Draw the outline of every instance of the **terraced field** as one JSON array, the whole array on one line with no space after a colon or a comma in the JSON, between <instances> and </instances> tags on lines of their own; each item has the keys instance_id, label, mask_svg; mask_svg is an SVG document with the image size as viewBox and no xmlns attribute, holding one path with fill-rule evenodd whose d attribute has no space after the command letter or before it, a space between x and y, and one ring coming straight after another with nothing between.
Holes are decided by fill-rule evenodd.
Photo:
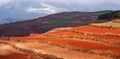
<instances>
[{"instance_id":1,"label":"terraced field","mask_svg":"<svg viewBox=\"0 0 120 59\"><path fill-rule=\"evenodd\" d=\"M10 40L7 45L9 45L18 50L29 55L28 59L60 59L120 59L120 29L115 29L103 27L95 26L88 25L88 26L73 27L65 28L58 28L42 34L31 34L30 36L20 37L11 37ZM4 44L6 44L5 41ZM1 43L0 47L2 45Z\"/></svg>"},{"instance_id":2,"label":"terraced field","mask_svg":"<svg viewBox=\"0 0 120 59\"><path fill-rule=\"evenodd\" d=\"M106 34L110 35L108 34L115 35L113 34L119 35L120 33L120 29L113 29L103 28L91 26L80 26L82 27L77 27L72 29L79 32L84 32L88 33L86 32L93 34L91 33L95 34L99 34L97 35L101 34L106 35L104 34L108 35Z\"/></svg>"},{"instance_id":3,"label":"terraced field","mask_svg":"<svg viewBox=\"0 0 120 59\"><path fill-rule=\"evenodd\" d=\"M89 25L89 26L72 27L66 28L59 28L48 32L43 34L34 34L30 36L22 37L16 37L14 38L13 36L12 40L15 41L13 40L20 42L27 42L29 41L34 42L38 42L40 43L33 45L35 44L29 43L22 43L18 44L19 46L21 45L25 47L27 48L25 49L29 49L32 48L31 50L39 52L44 54L48 54L53 55L60 58L67 59L79 59L80 57L82 58L89 59L89 58L96 59L96 58L98 55L100 59L104 58L107 59L120 59L120 31L119 29L115 29L103 28ZM66 52L64 52L68 50L73 52L68 52L71 54L69 54ZM89 55L93 56L94 54L94 57L88 57ZM51 47L51 50L50 48L46 49L48 48L46 47ZM71 56L71 58L68 58L68 56ZM40 47L36 46L39 45L40 45ZM60 54L62 53L63 55ZM75 52L75 57L74 55ZM81 55L82 53L83 55ZM84 56L82 57L80 56ZM60 51L62 52L59 52Z\"/></svg>"}]
</instances>

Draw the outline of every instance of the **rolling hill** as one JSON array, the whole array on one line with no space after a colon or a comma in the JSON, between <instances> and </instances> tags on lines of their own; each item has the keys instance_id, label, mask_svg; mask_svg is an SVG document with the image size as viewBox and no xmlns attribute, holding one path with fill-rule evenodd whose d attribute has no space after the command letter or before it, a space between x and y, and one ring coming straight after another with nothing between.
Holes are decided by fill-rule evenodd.
<instances>
[{"instance_id":1,"label":"rolling hill","mask_svg":"<svg viewBox=\"0 0 120 59\"><path fill-rule=\"evenodd\" d=\"M50 15L43 17L38 18L25 21L14 22L12 23L4 24L0 25L0 36L26 36L32 33L44 33L52 29L62 27L68 27L77 26L84 25L89 23L94 22L97 20L99 14L90 12L62 12L64 13L59 13Z\"/></svg>"}]
</instances>

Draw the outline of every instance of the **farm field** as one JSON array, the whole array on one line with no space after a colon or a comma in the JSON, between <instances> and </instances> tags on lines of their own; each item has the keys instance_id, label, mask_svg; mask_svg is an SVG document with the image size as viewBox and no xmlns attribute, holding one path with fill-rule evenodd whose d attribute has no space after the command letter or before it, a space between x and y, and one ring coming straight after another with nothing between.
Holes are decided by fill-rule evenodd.
<instances>
[{"instance_id":1,"label":"farm field","mask_svg":"<svg viewBox=\"0 0 120 59\"><path fill-rule=\"evenodd\" d=\"M109 40L120 41L120 38L116 36L112 36L102 35L88 35L81 33L76 33L74 32L61 30L61 31L48 32L47 34L52 35L57 35L62 36L60 35L65 36L75 36L84 37L88 37L91 38L89 37L93 38L97 38L103 40Z\"/></svg>"},{"instance_id":2,"label":"farm field","mask_svg":"<svg viewBox=\"0 0 120 59\"><path fill-rule=\"evenodd\" d=\"M102 56L102 57L106 57L114 59L119 59L120 57L120 39L119 34L120 36L120 30L118 29L114 29L104 28L93 26L88 25L88 26L73 27L69 27L67 30L67 28L63 29L65 28L60 28L59 30L59 28L45 33L43 34L33 34L30 36L23 37L19 37L13 38L13 40L16 39L16 41L19 40L21 40L21 42L24 41L22 42L26 41L24 42L29 41L42 42L42 43L54 46L56 46L63 49L70 49L70 51L76 51L74 52L78 51L77 52L85 53ZM89 57L83 57L87 59ZM45 51L45 52L48 50L44 49ZM38 49L36 50L40 50L42 49ZM60 56L64 58L66 57ZM58 50L57 48L54 49ZM45 53L48 54L49 54L49 53ZM53 53L52 55L54 55ZM104 55L101 55L102 54Z\"/></svg>"},{"instance_id":3,"label":"farm field","mask_svg":"<svg viewBox=\"0 0 120 59\"><path fill-rule=\"evenodd\" d=\"M119 28L120 27L120 23L116 21L117 22L113 21L108 21L110 22L98 23L92 23L91 25L103 27L108 27Z\"/></svg>"},{"instance_id":4,"label":"farm field","mask_svg":"<svg viewBox=\"0 0 120 59\"><path fill-rule=\"evenodd\" d=\"M21 52L8 45L0 44L0 59L29 59L27 58L28 56L28 55ZM19 57L20 58L18 58L18 57Z\"/></svg>"},{"instance_id":5,"label":"farm field","mask_svg":"<svg viewBox=\"0 0 120 59\"><path fill-rule=\"evenodd\" d=\"M112 34L110 33L118 35L120 34L120 30L118 29L113 29L103 28L91 26L80 26L82 27L78 27L71 29L79 32L86 32L95 34L99 33L97 34L104 34L102 35L107 34Z\"/></svg>"},{"instance_id":6,"label":"farm field","mask_svg":"<svg viewBox=\"0 0 120 59\"><path fill-rule=\"evenodd\" d=\"M53 46L53 45L45 44L45 43L39 43L39 42L36 42L36 43L19 43L19 44L17 44L17 46L22 48L22 47L26 47L27 49L30 49L39 53L38 53L49 54L49 55L53 55L59 57L59 58L63 58L63 59L80 59L80 58L90 59L91 58L91 59L94 59L95 58L96 59L97 58L97 59L100 59L103 58L103 59L111 59L111 58L106 58L107 57L99 56L100 55L88 54L88 53L83 53L78 51L73 51L73 50L70 50L65 48L62 48L58 46ZM89 56L92 56L92 57ZM35 45L37 45L35 46ZM21 46L23 46L21 47ZM35 44L35 45L34 45Z\"/></svg>"},{"instance_id":7,"label":"farm field","mask_svg":"<svg viewBox=\"0 0 120 59\"><path fill-rule=\"evenodd\" d=\"M30 36L18 37L10 37L10 41L7 42L0 40L0 46L4 45L5 44L12 47L13 48L18 51L22 52L22 56L21 54L16 54L16 55L27 58L28 59L41 59L39 58L48 59L80 59L80 58L87 59L120 59L120 29L115 29L96 26L87 25L87 26L72 27L64 28L57 28L55 29L42 34L31 34ZM12 51L12 54L10 56L15 55ZM4 55L6 56L10 57L8 56L10 55ZM4 44L2 43L3 41L4 43ZM1 46L0 48L1 50ZM3 52L5 52L4 50ZM3 59L5 59L4 57Z\"/></svg>"}]
</instances>

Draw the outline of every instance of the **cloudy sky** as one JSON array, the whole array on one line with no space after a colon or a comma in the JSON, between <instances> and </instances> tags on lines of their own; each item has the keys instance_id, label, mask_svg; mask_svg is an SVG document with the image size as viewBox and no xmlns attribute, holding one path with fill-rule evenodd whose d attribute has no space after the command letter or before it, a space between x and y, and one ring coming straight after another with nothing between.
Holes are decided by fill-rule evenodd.
<instances>
[{"instance_id":1,"label":"cloudy sky","mask_svg":"<svg viewBox=\"0 0 120 59\"><path fill-rule=\"evenodd\" d=\"M47 15L61 12L65 12L68 11L66 12L77 11L94 11L109 10L119 10L120 8L120 0L0 0L0 17L0 21L4 21L2 20L1 19L11 19L13 21L12 19L26 19L30 18L41 17Z\"/></svg>"}]
</instances>

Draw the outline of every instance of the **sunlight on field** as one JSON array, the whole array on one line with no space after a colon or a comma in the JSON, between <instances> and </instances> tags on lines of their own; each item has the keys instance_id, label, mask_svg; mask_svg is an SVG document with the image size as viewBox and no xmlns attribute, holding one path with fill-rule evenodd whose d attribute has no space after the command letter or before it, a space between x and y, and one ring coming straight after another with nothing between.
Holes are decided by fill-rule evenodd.
<instances>
[{"instance_id":1,"label":"sunlight on field","mask_svg":"<svg viewBox=\"0 0 120 59\"><path fill-rule=\"evenodd\" d=\"M91 25L99 26L108 27L120 27L120 23L119 22L115 22L109 21L111 22L99 23L92 23Z\"/></svg>"}]
</instances>

